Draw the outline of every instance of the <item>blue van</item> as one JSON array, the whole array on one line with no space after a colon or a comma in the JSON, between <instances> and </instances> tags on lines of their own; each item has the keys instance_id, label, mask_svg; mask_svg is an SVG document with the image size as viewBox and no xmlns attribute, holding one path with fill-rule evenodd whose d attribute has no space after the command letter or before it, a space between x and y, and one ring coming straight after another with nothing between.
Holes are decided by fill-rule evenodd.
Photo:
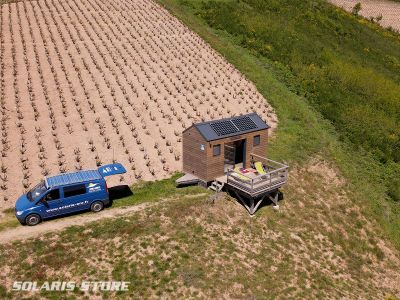
<instances>
[{"instance_id":1,"label":"blue van","mask_svg":"<svg viewBox=\"0 0 400 300\"><path fill-rule=\"evenodd\" d=\"M100 212L109 202L109 195L105 177L112 175L127 173L125 169L120 163L116 163L99 167L97 170L88 170L69 173L61 174L55 176L47 177L28 192L20 197L16 202L15 211L16 216L20 223L32 226L37 225L41 220L74 212L84 210L90 210L94 212Z\"/></svg>"}]
</instances>

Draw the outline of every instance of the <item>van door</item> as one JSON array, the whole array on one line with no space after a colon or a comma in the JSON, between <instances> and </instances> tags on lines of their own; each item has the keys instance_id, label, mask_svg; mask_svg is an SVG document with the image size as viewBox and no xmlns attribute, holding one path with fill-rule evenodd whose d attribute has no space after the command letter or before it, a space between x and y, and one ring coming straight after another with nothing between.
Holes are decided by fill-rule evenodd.
<instances>
[{"instance_id":1,"label":"van door","mask_svg":"<svg viewBox=\"0 0 400 300\"><path fill-rule=\"evenodd\" d=\"M62 206L65 213L69 213L87 209L89 208L90 204L87 198L87 192L86 185L87 184L83 183L82 184L78 184L69 186L63 188L63 191Z\"/></svg>"},{"instance_id":2,"label":"van door","mask_svg":"<svg viewBox=\"0 0 400 300\"><path fill-rule=\"evenodd\" d=\"M126 169L119 163L113 163L115 164L110 164L99 167L98 170L101 175L103 178L108 176L122 174L126 173Z\"/></svg>"},{"instance_id":3,"label":"van door","mask_svg":"<svg viewBox=\"0 0 400 300\"><path fill-rule=\"evenodd\" d=\"M40 205L40 211L43 212L42 218L47 218L58 215L59 214L59 210L61 203L60 192L59 188L56 188L46 193L46 195L41 198L37 204L39 207Z\"/></svg>"}]
</instances>

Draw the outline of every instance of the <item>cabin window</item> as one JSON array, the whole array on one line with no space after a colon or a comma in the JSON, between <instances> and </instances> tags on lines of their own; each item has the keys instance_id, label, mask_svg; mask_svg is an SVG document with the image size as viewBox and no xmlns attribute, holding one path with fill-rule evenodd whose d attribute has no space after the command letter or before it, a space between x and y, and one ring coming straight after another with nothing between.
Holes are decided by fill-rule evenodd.
<instances>
[{"instance_id":1,"label":"cabin window","mask_svg":"<svg viewBox=\"0 0 400 300\"><path fill-rule=\"evenodd\" d=\"M253 146L257 146L260 145L260 135L257 135L253 137Z\"/></svg>"},{"instance_id":2,"label":"cabin window","mask_svg":"<svg viewBox=\"0 0 400 300\"><path fill-rule=\"evenodd\" d=\"M64 188L64 198L80 195L85 194L86 192L86 188L85 184L79 184L81 185L76 185Z\"/></svg>"},{"instance_id":3,"label":"cabin window","mask_svg":"<svg viewBox=\"0 0 400 300\"><path fill-rule=\"evenodd\" d=\"M221 146L219 143L218 145L214 145L213 148L213 156L219 156L221 153Z\"/></svg>"}]
</instances>

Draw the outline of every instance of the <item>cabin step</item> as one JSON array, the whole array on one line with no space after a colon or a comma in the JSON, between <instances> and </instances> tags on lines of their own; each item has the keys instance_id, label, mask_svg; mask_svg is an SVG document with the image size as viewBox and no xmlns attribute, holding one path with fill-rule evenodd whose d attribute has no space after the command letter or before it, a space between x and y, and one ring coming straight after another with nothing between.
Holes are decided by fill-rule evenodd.
<instances>
[{"instance_id":1,"label":"cabin step","mask_svg":"<svg viewBox=\"0 0 400 300\"><path fill-rule=\"evenodd\" d=\"M224 185L225 184L218 181L213 181L209 187L208 188L208 189L213 190L218 193L219 192L223 189Z\"/></svg>"},{"instance_id":2,"label":"cabin step","mask_svg":"<svg viewBox=\"0 0 400 300\"><path fill-rule=\"evenodd\" d=\"M179 178L175 181L176 185L176 186L180 186L195 185L199 183L200 181L200 179L196 176L192 174L188 173L187 173L183 176Z\"/></svg>"}]
</instances>

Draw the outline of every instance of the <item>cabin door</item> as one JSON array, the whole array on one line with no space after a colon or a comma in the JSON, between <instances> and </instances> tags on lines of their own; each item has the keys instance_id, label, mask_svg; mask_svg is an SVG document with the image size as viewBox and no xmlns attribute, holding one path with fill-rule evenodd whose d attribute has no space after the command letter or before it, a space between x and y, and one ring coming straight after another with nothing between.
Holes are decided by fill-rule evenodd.
<instances>
[{"instance_id":1,"label":"cabin door","mask_svg":"<svg viewBox=\"0 0 400 300\"><path fill-rule=\"evenodd\" d=\"M246 154L245 156L246 150L246 140L242 139L244 140L235 141L234 143L235 147L235 166L244 168L245 166L245 160Z\"/></svg>"},{"instance_id":2,"label":"cabin door","mask_svg":"<svg viewBox=\"0 0 400 300\"><path fill-rule=\"evenodd\" d=\"M224 145L224 171L226 172L231 169L234 169L235 165L235 157L236 157L234 144L232 143L227 143L225 144Z\"/></svg>"},{"instance_id":3,"label":"cabin door","mask_svg":"<svg viewBox=\"0 0 400 300\"><path fill-rule=\"evenodd\" d=\"M243 138L243 140L240 140L229 143L224 144L224 170L226 173L229 169L233 169L236 167L243 168L245 165L246 142Z\"/></svg>"}]
</instances>

